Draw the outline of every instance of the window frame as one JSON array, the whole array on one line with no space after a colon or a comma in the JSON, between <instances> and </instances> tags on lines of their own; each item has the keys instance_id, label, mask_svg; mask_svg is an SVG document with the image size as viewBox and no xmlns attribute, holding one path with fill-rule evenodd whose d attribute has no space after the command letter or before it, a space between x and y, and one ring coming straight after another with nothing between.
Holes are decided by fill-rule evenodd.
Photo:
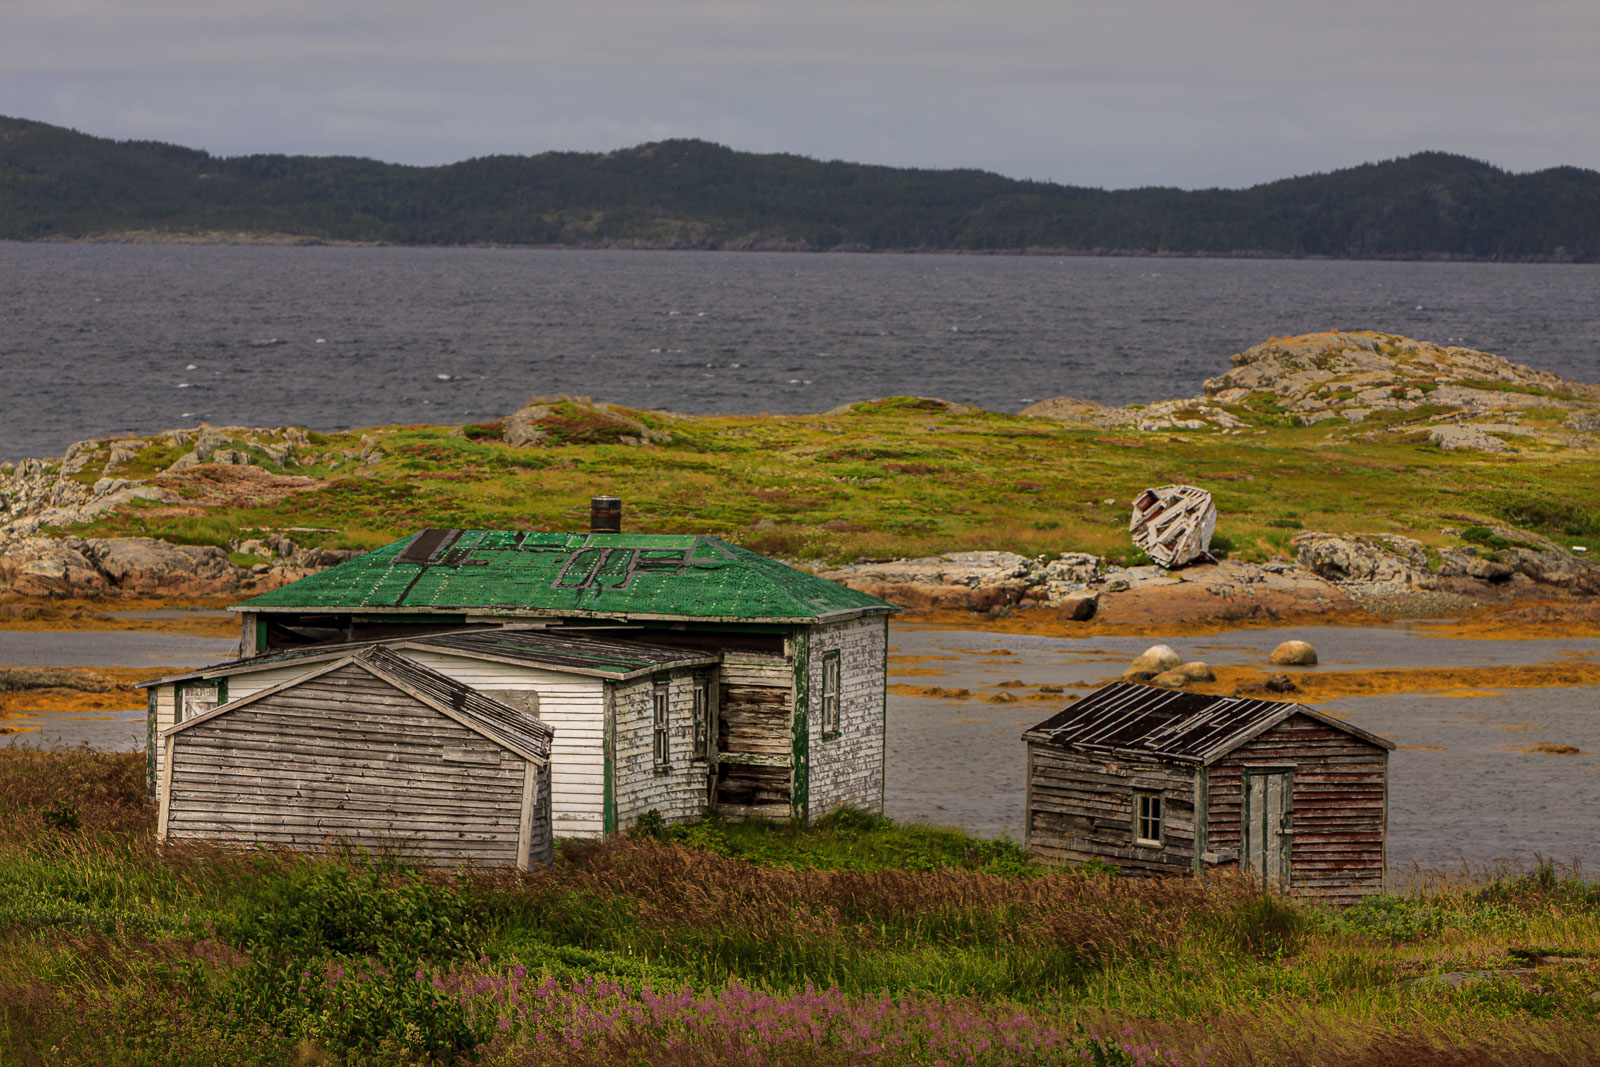
<instances>
[{"instance_id":1,"label":"window frame","mask_svg":"<svg viewBox=\"0 0 1600 1067\"><path fill-rule=\"evenodd\" d=\"M1156 791L1136 791L1134 795L1132 832L1134 845L1150 847L1161 847L1163 843L1165 808L1163 793ZM1143 830L1154 828L1154 836L1147 836Z\"/></svg>"},{"instance_id":2,"label":"window frame","mask_svg":"<svg viewBox=\"0 0 1600 1067\"><path fill-rule=\"evenodd\" d=\"M708 758L710 739L712 677L709 672L694 675L692 693L693 719L693 750L690 762L705 762Z\"/></svg>"},{"instance_id":3,"label":"window frame","mask_svg":"<svg viewBox=\"0 0 1600 1067\"><path fill-rule=\"evenodd\" d=\"M227 702L225 679L207 680L202 679L179 683L175 686L174 721L181 723L208 713ZM193 702L193 711L190 696L197 698Z\"/></svg>"},{"instance_id":4,"label":"window frame","mask_svg":"<svg viewBox=\"0 0 1600 1067\"><path fill-rule=\"evenodd\" d=\"M654 768L659 772L669 771L671 767L670 734L670 683L668 679L655 679L652 689L652 751Z\"/></svg>"},{"instance_id":5,"label":"window frame","mask_svg":"<svg viewBox=\"0 0 1600 1067\"><path fill-rule=\"evenodd\" d=\"M821 675L819 689L819 705L822 739L826 741L836 739L842 735L842 658L839 650L824 652L821 661Z\"/></svg>"}]
</instances>

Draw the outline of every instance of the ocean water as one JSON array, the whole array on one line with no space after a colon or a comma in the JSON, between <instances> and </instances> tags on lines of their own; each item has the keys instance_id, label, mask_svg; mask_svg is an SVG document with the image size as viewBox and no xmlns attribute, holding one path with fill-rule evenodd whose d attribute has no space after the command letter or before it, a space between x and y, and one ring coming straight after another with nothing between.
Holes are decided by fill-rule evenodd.
<instances>
[{"instance_id":1,"label":"ocean water","mask_svg":"<svg viewBox=\"0 0 1600 1067\"><path fill-rule=\"evenodd\" d=\"M916 392L1008 411L1050 396L1073 395L1115 405L1196 394L1204 379L1226 370L1229 355L1271 336L1332 328L1372 328L1488 350L1577 380L1600 381L1600 266L1115 258L147 245L0 244L0 366L5 378L0 460L59 454L76 439L198 424L295 425L336 429L395 423L458 423L508 414L533 394L572 393L633 406L696 412L813 412L875 396Z\"/></svg>"}]
</instances>

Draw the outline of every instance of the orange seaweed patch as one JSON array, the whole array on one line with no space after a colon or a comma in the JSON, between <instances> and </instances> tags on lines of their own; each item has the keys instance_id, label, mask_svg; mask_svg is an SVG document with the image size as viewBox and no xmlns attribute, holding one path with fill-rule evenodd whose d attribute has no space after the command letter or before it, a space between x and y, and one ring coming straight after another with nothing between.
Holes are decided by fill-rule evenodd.
<instances>
[{"instance_id":1,"label":"orange seaweed patch","mask_svg":"<svg viewBox=\"0 0 1600 1067\"><path fill-rule=\"evenodd\" d=\"M1523 603L1488 614L1444 622L1430 623L1417 627L1425 635L1450 639L1515 640L1562 638L1587 638L1600 636L1600 604L1536 601Z\"/></svg>"},{"instance_id":2,"label":"orange seaweed patch","mask_svg":"<svg viewBox=\"0 0 1600 1067\"><path fill-rule=\"evenodd\" d=\"M888 670L890 677L929 676L941 676L947 673L943 668L935 667L899 667Z\"/></svg>"},{"instance_id":3,"label":"orange seaweed patch","mask_svg":"<svg viewBox=\"0 0 1600 1067\"><path fill-rule=\"evenodd\" d=\"M889 692L899 696L926 697L945 699L969 699L972 695L971 691L965 688L953 689L935 686L919 686L900 684L891 684L887 686Z\"/></svg>"},{"instance_id":4,"label":"orange seaweed patch","mask_svg":"<svg viewBox=\"0 0 1600 1067\"><path fill-rule=\"evenodd\" d=\"M1292 627L1299 625L1333 626L1382 625L1388 621L1355 609L1326 613L1286 612L1235 618L1218 617L1191 619L1183 617L1191 609L1175 603L1170 618L1138 623L1111 624L1096 619L1085 622L1067 621L1051 608L1021 609L1001 618L952 609L910 612L897 618L893 627L906 630L953 629L1003 634L1081 638L1092 637L1202 637L1243 630Z\"/></svg>"},{"instance_id":5,"label":"orange seaweed patch","mask_svg":"<svg viewBox=\"0 0 1600 1067\"><path fill-rule=\"evenodd\" d=\"M0 692L0 716L9 717L32 711L49 711L66 712L130 710L145 705L146 698L143 692L134 688L132 683L152 676L154 672L149 668L110 667L90 669L76 668L56 668L52 670L111 682L116 687L104 692L88 692L64 687Z\"/></svg>"},{"instance_id":6,"label":"orange seaweed patch","mask_svg":"<svg viewBox=\"0 0 1600 1067\"><path fill-rule=\"evenodd\" d=\"M72 598L60 599L15 597L7 595L0 604L0 630L25 631L122 631L161 632L205 637L232 638L239 634L239 619L201 613L220 609L241 599L237 596L190 599L164 598ZM155 610L195 612L194 616L169 619L127 618L110 613Z\"/></svg>"},{"instance_id":7,"label":"orange seaweed patch","mask_svg":"<svg viewBox=\"0 0 1600 1067\"><path fill-rule=\"evenodd\" d=\"M889 655L886 660L890 664L912 664L936 661L952 661L960 658L953 655L928 654L924 655L905 655Z\"/></svg>"},{"instance_id":8,"label":"orange seaweed patch","mask_svg":"<svg viewBox=\"0 0 1600 1067\"><path fill-rule=\"evenodd\" d=\"M1397 745L1397 749L1407 750L1445 751L1445 747L1439 746L1413 745Z\"/></svg>"},{"instance_id":9,"label":"orange seaweed patch","mask_svg":"<svg viewBox=\"0 0 1600 1067\"><path fill-rule=\"evenodd\" d=\"M1600 686L1600 663L1572 663L1452 668L1411 668L1329 672L1309 671L1297 672L1291 677L1300 691L1286 694L1251 693L1258 698L1301 702L1408 692L1453 692L1465 690L1483 691L1526 688ZM1214 666L1217 682L1191 687L1198 692L1230 694L1238 687L1263 682L1266 675L1257 667L1234 665Z\"/></svg>"}]
</instances>

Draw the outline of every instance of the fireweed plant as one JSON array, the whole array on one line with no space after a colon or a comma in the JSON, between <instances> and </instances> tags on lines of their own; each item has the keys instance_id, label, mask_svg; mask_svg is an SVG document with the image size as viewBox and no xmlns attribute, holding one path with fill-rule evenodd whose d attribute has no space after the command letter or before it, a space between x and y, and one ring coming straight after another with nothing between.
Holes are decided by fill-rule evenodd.
<instances>
[{"instance_id":1,"label":"fireweed plant","mask_svg":"<svg viewBox=\"0 0 1600 1067\"><path fill-rule=\"evenodd\" d=\"M564 842L548 870L420 870L400 855L339 848L320 855L155 845L139 754L19 750L0 754L0 1063L35 1064L819 1064L1574 1063L1600 1059L1600 885L1550 866L1434 882L1339 914L1278 898L1236 879L1121 880L1102 871L1041 870L1014 845L847 812L805 828L711 822L671 829L654 820L610 842Z\"/></svg>"}]
</instances>

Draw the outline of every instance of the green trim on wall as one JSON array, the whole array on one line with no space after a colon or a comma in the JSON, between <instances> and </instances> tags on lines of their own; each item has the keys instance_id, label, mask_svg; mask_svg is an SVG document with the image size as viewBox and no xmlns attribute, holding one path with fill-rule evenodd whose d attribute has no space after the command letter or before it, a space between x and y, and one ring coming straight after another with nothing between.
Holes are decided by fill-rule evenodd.
<instances>
[{"instance_id":1,"label":"green trim on wall","mask_svg":"<svg viewBox=\"0 0 1600 1067\"><path fill-rule=\"evenodd\" d=\"M618 822L615 797L614 768L615 762L615 724L614 689L609 685L605 687L603 741L603 832L608 838L618 830Z\"/></svg>"},{"instance_id":2,"label":"green trim on wall","mask_svg":"<svg viewBox=\"0 0 1600 1067\"><path fill-rule=\"evenodd\" d=\"M803 824L809 820L809 741L808 718L809 670L809 631L797 628L793 634L794 683L792 727L792 739L791 820Z\"/></svg>"},{"instance_id":3,"label":"green trim on wall","mask_svg":"<svg viewBox=\"0 0 1600 1067\"><path fill-rule=\"evenodd\" d=\"M147 690L147 736L146 740L147 788L150 797L154 800L156 793L156 721L158 701L158 687L153 686Z\"/></svg>"},{"instance_id":4,"label":"green trim on wall","mask_svg":"<svg viewBox=\"0 0 1600 1067\"><path fill-rule=\"evenodd\" d=\"M228 680L227 676L223 676L217 679L218 693L218 706L228 703Z\"/></svg>"}]
</instances>

